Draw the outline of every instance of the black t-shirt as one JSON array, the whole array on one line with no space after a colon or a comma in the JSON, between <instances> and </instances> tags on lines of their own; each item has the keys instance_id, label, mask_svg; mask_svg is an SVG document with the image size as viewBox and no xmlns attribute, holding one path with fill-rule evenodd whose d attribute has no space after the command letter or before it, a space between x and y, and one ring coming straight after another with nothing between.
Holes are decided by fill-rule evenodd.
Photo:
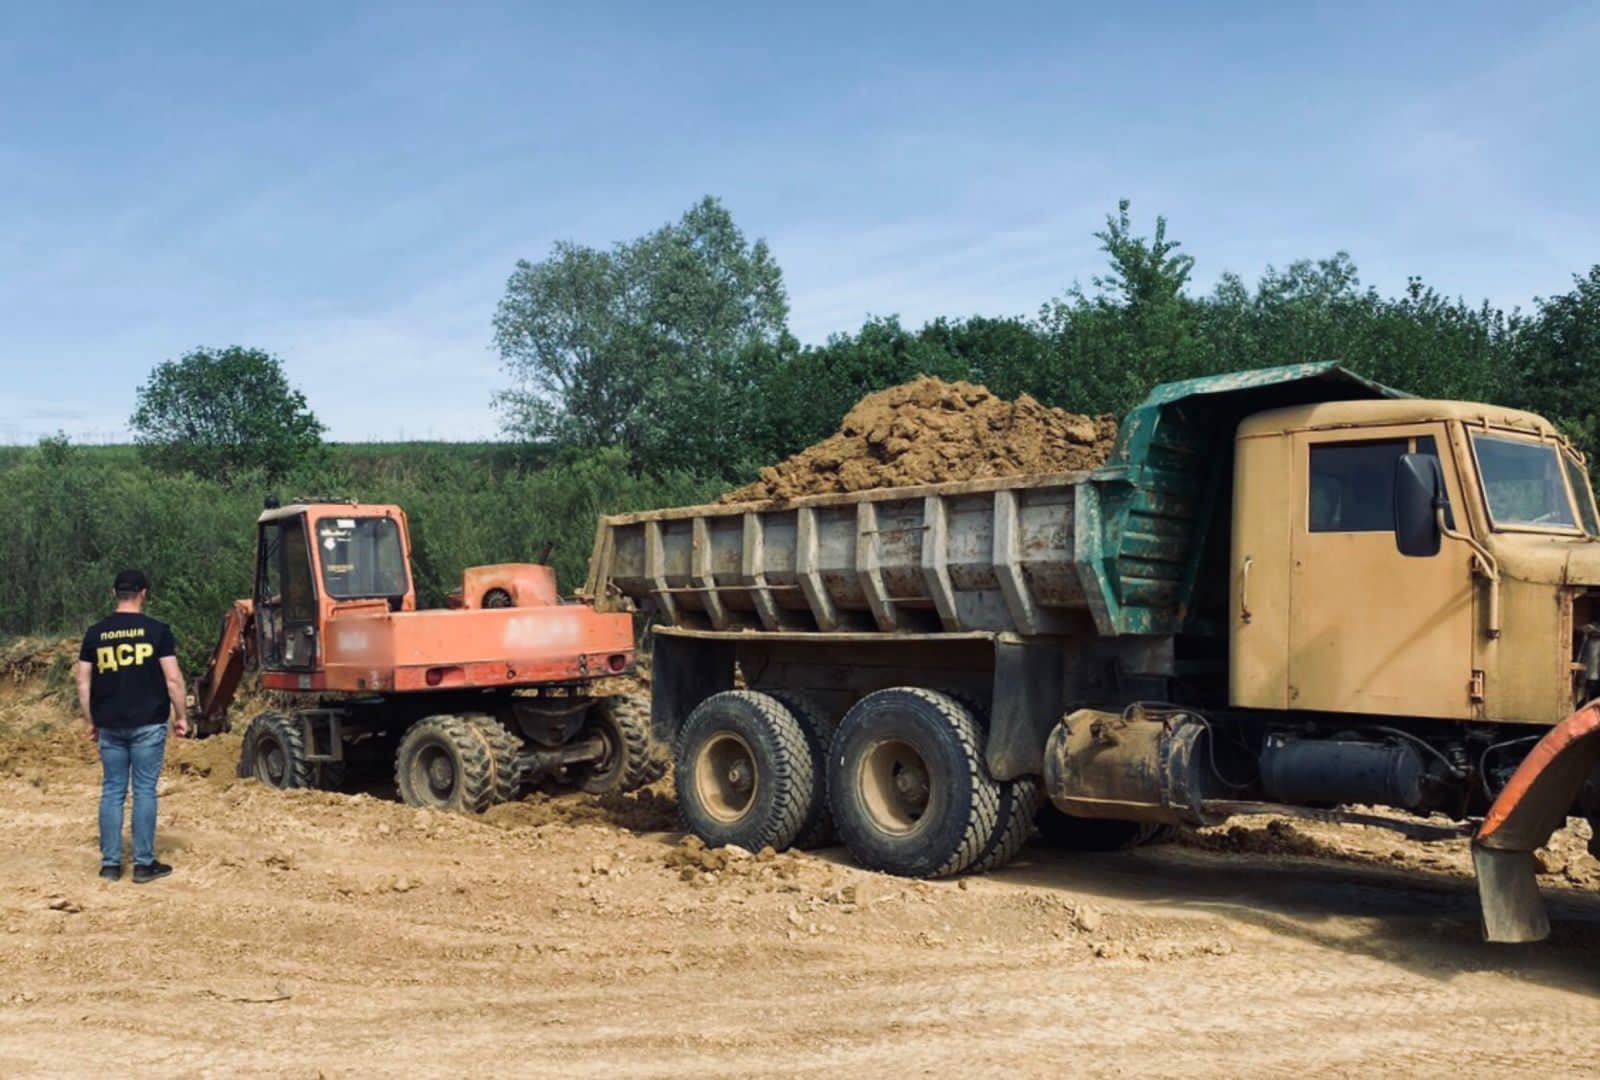
<instances>
[{"instance_id":1,"label":"black t-shirt","mask_svg":"<svg viewBox=\"0 0 1600 1080\"><path fill-rule=\"evenodd\" d=\"M79 659L92 665L90 710L96 728L124 729L166 723L171 705L160 659L175 655L175 642L169 626L141 613L117 612L93 625L85 634Z\"/></svg>"}]
</instances>

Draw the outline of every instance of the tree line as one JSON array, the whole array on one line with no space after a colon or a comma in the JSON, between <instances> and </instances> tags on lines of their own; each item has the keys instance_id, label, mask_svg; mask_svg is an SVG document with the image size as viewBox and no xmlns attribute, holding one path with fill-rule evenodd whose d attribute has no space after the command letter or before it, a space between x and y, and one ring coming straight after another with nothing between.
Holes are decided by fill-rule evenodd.
<instances>
[{"instance_id":1,"label":"tree line","mask_svg":"<svg viewBox=\"0 0 1600 1080\"><path fill-rule=\"evenodd\" d=\"M682 468L736 481L828 434L859 396L923 373L982 382L1001 396L1029 395L1076 412L1122 414L1159 382L1310 360L1336 359L1364 375L1420 396L1492 401L1545 414L1589 451L1600 445L1593 402L1600 382L1600 265L1574 277L1571 292L1535 301L1532 311L1505 311L1486 301L1471 305L1413 277L1399 296L1385 296L1363 282L1346 252L1267 269L1251 284L1228 272L1209 293L1196 295L1190 280L1195 262L1158 217L1150 234L1141 236L1124 201L1097 234L1106 270L1024 316L939 318L913 329L889 315L815 345L801 345L789 331L782 274L764 243L747 241L722 203L708 197L672 224L607 250L561 243L542 261L518 263L494 318L495 339L511 383L498 400L507 436L528 444L581 449L620 445L641 468Z\"/></svg>"}]
</instances>

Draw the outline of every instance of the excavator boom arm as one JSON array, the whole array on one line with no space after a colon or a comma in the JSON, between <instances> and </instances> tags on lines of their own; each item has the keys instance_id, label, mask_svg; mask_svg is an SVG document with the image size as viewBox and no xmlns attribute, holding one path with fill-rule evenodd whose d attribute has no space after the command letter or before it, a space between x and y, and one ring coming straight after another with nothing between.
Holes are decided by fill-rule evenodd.
<instances>
[{"instance_id":1,"label":"excavator boom arm","mask_svg":"<svg viewBox=\"0 0 1600 1080\"><path fill-rule=\"evenodd\" d=\"M204 670L191 684L190 722L194 735L203 736L228 731L228 711L245 672L254 659L251 646L254 627L253 601L237 599L224 616L217 643Z\"/></svg>"}]
</instances>

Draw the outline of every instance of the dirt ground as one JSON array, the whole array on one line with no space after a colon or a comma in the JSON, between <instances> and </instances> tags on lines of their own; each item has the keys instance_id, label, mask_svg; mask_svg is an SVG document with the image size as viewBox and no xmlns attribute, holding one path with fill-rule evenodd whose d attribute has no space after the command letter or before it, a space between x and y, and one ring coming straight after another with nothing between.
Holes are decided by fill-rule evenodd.
<instances>
[{"instance_id":1,"label":"dirt ground","mask_svg":"<svg viewBox=\"0 0 1600 1080\"><path fill-rule=\"evenodd\" d=\"M914 884L850 868L836 849L814 855L730 856L681 841L665 789L609 802L535 797L476 818L413 810L374 793L275 792L232 777L236 737L173 745L163 783L160 852L178 871L146 887L97 879L94 831L98 764L50 699L12 686L0 711L0 1075L366 1076L399 1074L600 1076L1081 1075L1592 1075L1600 1043L1600 870L1571 833L1547 857L1553 938L1538 946L1492 947L1479 942L1464 843L1417 847L1378 830L1258 821L1116 856L1075 856L1031 846L1010 869L986 877Z\"/></svg>"}]
</instances>

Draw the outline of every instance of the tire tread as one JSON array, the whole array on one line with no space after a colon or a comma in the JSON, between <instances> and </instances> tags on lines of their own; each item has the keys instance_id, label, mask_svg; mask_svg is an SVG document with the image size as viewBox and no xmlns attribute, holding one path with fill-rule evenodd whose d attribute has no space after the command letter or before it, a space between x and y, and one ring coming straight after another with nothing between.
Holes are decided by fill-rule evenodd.
<instances>
[{"instance_id":1,"label":"tire tread","mask_svg":"<svg viewBox=\"0 0 1600 1080\"><path fill-rule=\"evenodd\" d=\"M811 803L793 847L802 850L813 850L828 846L838 838L828 803L826 788L826 764L828 751L836 725L825 710L810 696L801 691L779 690L767 692L790 711L802 729L811 755L813 774Z\"/></svg>"}]
</instances>

